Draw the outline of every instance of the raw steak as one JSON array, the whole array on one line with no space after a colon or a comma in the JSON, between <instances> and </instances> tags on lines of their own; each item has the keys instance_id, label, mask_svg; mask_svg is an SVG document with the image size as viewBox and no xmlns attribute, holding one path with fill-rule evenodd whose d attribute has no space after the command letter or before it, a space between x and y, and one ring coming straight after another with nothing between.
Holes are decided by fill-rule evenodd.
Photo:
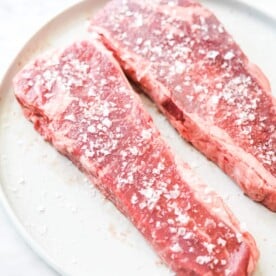
<instances>
[{"instance_id":1,"label":"raw steak","mask_svg":"<svg viewBox=\"0 0 276 276\"><path fill-rule=\"evenodd\" d=\"M275 212L276 209L276 102L271 93L269 83L258 67L252 64L215 16L209 11L198 3L191 0L161 0L149 1L127 0L113 0L91 21L91 29L99 33L106 46L114 52L125 72L144 89L145 93L149 95L181 135L217 164L240 185L244 192L254 200L262 203Z\"/></svg>"},{"instance_id":2,"label":"raw steak","mask_svg":"<svg viewBox=\"0 0 276 276\"><path fill-rule=\"evenodd\" d=\"M33 122L37 131L59 151L73 161L92 180L108 199L112 201L122 213L126 215L145 237L164 261L179 275L246 275L254 270L258 254L253 238L246 232L241 231L236 220L221 200L214 193L209 191L193 173L187 165L177 162L164 142L138 97L132 89L112 54L96 41L92 44L85 41L71 45L60 52L41 57L24 68L14 79L15 94L22 107L27 118Z\"/></svg>"}]
</instances>

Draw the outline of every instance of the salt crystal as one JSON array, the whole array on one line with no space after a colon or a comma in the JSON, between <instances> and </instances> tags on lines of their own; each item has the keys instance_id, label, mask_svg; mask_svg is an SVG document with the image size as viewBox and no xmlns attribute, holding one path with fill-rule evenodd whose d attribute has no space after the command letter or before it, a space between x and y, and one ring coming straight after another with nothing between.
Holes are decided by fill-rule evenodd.
<instances>
[{"instance_id":1,"label":"salt crystal","mask_svg":"<svg viewBox=\"0 0 276 276\"><path fill-rule=\"evenodd\" d=\"M223 86L222 83L216 83L216 88L218 89L222 89Z\"/></svg>"},{"instance_id":2,"label":"salt crystal","mask_svg":"<svg viewBox=\"0 0 276 276\"><path fill-rule=\"evenodd\" d=\"M172 219L168 219L168 224L174 224L174 220Z\"/></svg>"},{"instance_id":3,"label":"salt crystal","mask_svg":"<svg viewBox=\"0 0 276 276\"><path fill-rule=\"evenodd\" d=\"M139 27L143 26L143 16L141 14L137 14L139 15L136 17L135 23L135 27Z\"/></svg>"},{"instance_id":4,"label":"salt crystal","mask_svg":"<svg viewBox=\"0 0 276 276\"><path fill-rule=\"evenodd\" d=\"M241 243L242 241L243 236L242 235L241 233L237 233L236 236L238 243Z\"/></svg>"},{"instance_id":5,"label":"salt crystal","mask_svg":"<svg viewBox=\"0 0 276 276\"><path fill-rule=\"evenodd\" d=\"M209 256L199 256L196 258L196 262L201 265L203 265L209 263L211 261L211 257Z\"/></svg>"},{"instance_id":6,"label":"salt crystal","mask_svg":"<svg viewBox=\"0 0 276 276\"><path fill-rule=\"evenodd\" d=\"M178 85L175 87L175 91L180 92L182 92L182 89L180 85Z\"/></svg>"},{"instance_id":7,"label":"salt crystal","mask_svg":"<svg viewBox=\"0 0 276 276\"><path fill-rule=\"evenodd\" d=\"M186 235L183 236L183 239L191 239L193 237L193 233L192 232L188 232L184 234Z\"/></svg>"},{"instance_id":8,"label":"salt crystal","mask_svg":"<svg viewBox=\"0 0 276 276\"><path fill-rule=\"evenodd\" d=\"M170 32L169 32L166 37L167 37L168 41L169 40L173 39L173 34Z\"/></svg>"},{"instance_id":9,"label":"salt crystal","mask_svg":"<svg viewBox=\"0 0 276 276\"><path fill-rule=\"evenodd\" d=\"M96 130L95 126L91 125L87 128L87 131L90 133L95 133L96 131Z\"/></svg>"},{"instance_id":10,"label":"salt crystal","mask_svg":"<svg viewBox=\"0 0 276 276\"><path fill-rule=\"evenodd\" d=\"M182 249L178 243L175 244L170 247L170 248L172 251L177 253L182 251Z\"/></svg>"},{"instance_id":11,"label":"salt crystal","mask_svg":"<svg viewBox=\"0 0 276 276\"><path fill-rule=\"evenodd\" d=\"M73 114L69 114L65 116L64 119L67 120L74 122L76 121L75 115Z\"/></svg>"},{"instance_id":12,"label":"salt crystal","mask_svg":"<svg viewBox=\"0 0 276 276\"><path fill-rule=\"evenodd\" d=\"M214 248L215 248L215 245L207 242L204 242L203 244L207 250L209 252L207 253L212 253Z\"/></svg>"},{"instance_id":13,"label":"salt crystal","mask_svg":"<svg viewBox=\"0 0 276 276\"><path fill-rule=\"evenodd\" d=\"M134 155L138 155L139 152L136 146L133 147L128 150Z\"/></svg>"},{"instance_id":14,"label":"salt crystal","mask_svg":"<svg viewBox=\"0 0 276 276\"><path fill-rule=\"evenodd\" d=\"M229 269L225 269L225 276L229 276L231 274L231 270Z\"/></svg>"},{"instance_id":15,"label":"salt crystal","mask_svg":"<svg viewBox=\"0 0 276 276\"><path fill-rule=\"evenodd\" d=\"M175 66L175 71L177 74L181 74L185 71L186 67L187 66L183 63L178 61L176 61Z\"/></svg>"},{"instance_id":16,"label":"salt crystal","mask_svg":"<svg viewBox=\"0 0 276 276\"><path fill-rule=\"evenodd\" d=\"M143 40L142 38L137 38L136 43L138 46L142 44Z\"/></svg>"},{"instance_id":17,"label":"salt crystal","mask_svg":"<svg viewBox=\"0 0 276 276\"><path fill-rule=\"evenodd\" d=\"M190 217L184 214L180 214L177 216L177 220L181 223L185 225L186 224L190 221Z\"/></svg>"},{"instance_id":18,"label":"salt crystal","mask_svg":"<svg viewBox=\"0 0 276 276\"><path fill-rule=\"evenodd\" d=\"M207 58L211 59L215 59L219 54L219 52L218 51L212 50L213 51L209 51L207 54Z\"/></svg>"},{"instance_id":19,"label":"salt crystal","mask_svg":"<svg viewBox=\"0 0 276 276\"><path fill-rule=\"evenodd\" d=\"M220 237L217 239L218 246L219 245L221 245L223 248L226 244L226 240L225 240Z\"/></svg>"},{"instance_id":20,"label":"salt crystal","mask_svg":"<svg viewBox=\"0 0 276 276\"><path fill-rule=\"evenodd\" d=\"M143 129L141 133L142 138L146 140L150 139L151 137L152 130L150 129L146 129L148 130Z\"/></svg>"},{"instance_id":21,"label":"salt crystal","mask_svg":"<svg viewBox=\"0 0 276 276\"><path fill-rule=\"evenodd\" d=\"M110 119L106 118L104 118L102 122L103 124L104 125L109 128L110 127L112 126L112 123Z\"/></svg>"},{"instance_id":22,"label":"salt crystal","mask_svg":"<svg viewBox=\"0 0 276 276\"><path fill-rule=\"evenodd\" d=\"M228 51L224 56L225 61L226 60L230 60L234 58L235 56L235 55L232 51Z\"/></svg>"},{"instance_id":23,"label":"salt crystal","mask_svg":"<svg viewBox=\"0 0 276 276\"><path fill-rule=\"evenodd\" d=\"M131 203L134 204L136 204L138 202L138 198L136 194L135 194L133 195L132 195L131 199Z\"/></svg>"},{"instance_id":24,"label":"salt crystal","mask_svg":"<svg viewBox=\"0 0 276 276\"><path fill-rule=\"evenodd\" d=\"M250 114L249 113L248 118L250 121L254 121L255 119L255 115L254 114Z\"/></svg>"}]
</instances>

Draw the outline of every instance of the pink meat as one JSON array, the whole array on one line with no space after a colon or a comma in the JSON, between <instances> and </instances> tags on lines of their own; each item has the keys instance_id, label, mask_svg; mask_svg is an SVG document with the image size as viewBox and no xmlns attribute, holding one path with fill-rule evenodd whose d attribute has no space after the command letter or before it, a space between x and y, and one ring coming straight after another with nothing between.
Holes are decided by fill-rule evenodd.
<instances>
[{"instance_id":1,"label":"pink meat","mask_svg":"<svg viewBox=\"0 0 276 276\"><path fill-rule=\"evenodd\" d=\"M217 164L240 185L244 192L254 200L259 202L276 212L276 102L271 93L269 82L257 66L252 64L215 16L211 12L195 1L189 0L159 0L154 1L122 0L113 0L92 20L90 29L99 33L104 44L113 51L128 76L138 83L157 105L183 137L189 141L198 149Z\"/></svg>"},{"instance_id":2,"label":"pink meat","mask_svg":"<svg viewBox=\"0 0 276 276\"><path fill-rule=\"evenodd\" d=\"M254 270L258 257L258 251L254 241L249 233L241 231L238 223L221 199L207 189L186 164L176 162L169 149L162 139L136 93L132 89L112 54L96 41L92 43L84 41L72 45L59 52L43 56L26 66L14 79L15 94L24 111L25 116L34 123L35 129L60 152L65 155L84 172L102 192L140 231L168 266L179 275L248 275Z\"/></svg>"}]
</instances>

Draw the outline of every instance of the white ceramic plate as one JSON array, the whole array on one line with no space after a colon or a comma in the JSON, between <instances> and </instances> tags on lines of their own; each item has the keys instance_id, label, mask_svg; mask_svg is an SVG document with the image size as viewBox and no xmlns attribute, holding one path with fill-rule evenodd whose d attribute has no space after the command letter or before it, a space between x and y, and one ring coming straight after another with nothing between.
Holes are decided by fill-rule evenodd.
<instances>
[{"instance_id":1,"label":"white ceramic plate","mask_svg":"<svg viewBox=\"0 0 276 276\"><path fill-rule=\"evenodd\" d=\"M133 275L165 275L173 275L161 262L134 227L107 201L99 193L69 161L60 155L35 132L32 125L22 116L21 110L13 95L11 80L15 73L29 60L46 50L64 45L86 35L86 20L107 1L103 0L82 2L59 15L37 33L22 50L8 71L2 82L0 108L0 195L6 209L19 231L34 250L62 275ZM253 202L243 195L239 188L218 168L181 139L163 117L148 100L144 99L145 104L152 115L157 125L175 152L192 165L201 177L222 196L240 220L254 236L260 249L261 257L256 275L276 276L276 234L276 214ZM259 64L269 78L276 92L275 56L276 42L276 20L237 1L205 0L201 1L211 8L222 21L254 62Z\"/></svg>"}]
</instances>

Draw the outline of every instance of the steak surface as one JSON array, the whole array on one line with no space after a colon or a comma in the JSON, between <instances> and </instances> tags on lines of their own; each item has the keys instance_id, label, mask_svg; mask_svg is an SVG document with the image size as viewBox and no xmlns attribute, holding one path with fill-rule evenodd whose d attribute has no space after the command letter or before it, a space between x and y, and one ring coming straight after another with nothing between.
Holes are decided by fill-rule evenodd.
<instances>
[{"instance_id":1,"label":"steak surface","mask_svg":"<svg viewBox=\"0 0 276 276\"><path fill-rule=\"evenodd\" d=\"M105 46L112 50L126 73L131 79L138 83L145 93L151 97L156 104L182 136L213 161L238 183L245 193L254 200L260 202L272 210L276 212L276 102L271 93L269 82L258 67L250 62L243 52L216 17L212 13L197 2L192 0L163 0L149 1L127 0L113 0L91 20L90 30L99 33Z\"/></svg>"},{"instance_id":2,"label":"steak surface","mask_svg":"<svg viewBox=\"0 0 276 276\"><path fill-rule=\"evenodd\" d=\"M166 264L178 275L248 275L254 270L258 257L258 251L254 241L250 234L241 230L237 221L219 197L208 189L194 174L188 166L175 159L154 125L150 116L144 109L140 99L129 84L120 67L110 51L97 41L92 42L82 41L69 46L62 50L44 55L27 65L14 79L15 94L24 111L25 116L34 123L35 129L60 152L66 156L85 173L98 188L136 227L144 236Z\"/></svg>"}]
</instances>

